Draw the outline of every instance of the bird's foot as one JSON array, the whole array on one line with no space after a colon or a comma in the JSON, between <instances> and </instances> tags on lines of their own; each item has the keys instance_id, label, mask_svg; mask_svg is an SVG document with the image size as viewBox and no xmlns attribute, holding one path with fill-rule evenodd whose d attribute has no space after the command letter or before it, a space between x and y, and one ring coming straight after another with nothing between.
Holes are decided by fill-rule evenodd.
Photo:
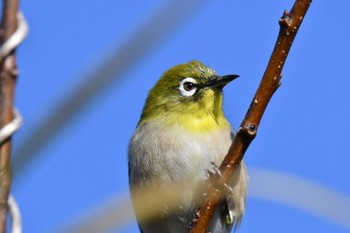
<instances>
[{"instance_id":1,"label":"bird's foot","mask_svg":"<svg viewBox=\"0 0 350 233\"><path fill-rule=\"evenodd\" d=\"M221 172L218 165L217 165L215 161L211 161L211 163L213 166L213 171L211 171L208 169L207 168L207 173L209 177L211 177L215 175L220 179L217 180L223 183L223 184L226 189L226 190L229 194L233 194L233 189L228 185L224 182L222 182L222 173Z\"/></svg>"}]
</instances>

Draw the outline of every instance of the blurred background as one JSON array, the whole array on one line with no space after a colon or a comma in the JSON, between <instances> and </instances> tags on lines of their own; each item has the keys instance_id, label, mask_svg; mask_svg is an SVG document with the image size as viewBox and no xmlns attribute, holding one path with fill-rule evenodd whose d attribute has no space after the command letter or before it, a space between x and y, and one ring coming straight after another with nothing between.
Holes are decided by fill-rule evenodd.
<instances>
[{"instance_id":1,"label":"blurred background","mask_svg":"<svg viewBox=\"0 0 350 233\"><path fill-rule=\"evenodd\" d=\"M30 29L29 37L17 50L18 63L20 74L16 91L16 105L24 117L24 125L14 137L12 191L21 209L24 232L122 232L133 233L138 231L128 200L127 153L128 142L136 126L148 91L165 70L174 65L196 59L212 67L220 74L237 73L242 77L225 88L224 111L234 130L238 128L263 74L278 34L278 21L284 10L290 9L295 1L224 1L186 0L132 1L37 0L20 2L20 7L28 22ZM282 85L273 97L262 120L258 134L244 157L251 175L246 214L238 232L350 232L350 187L349 182L350 120L350 69L350 29L346 21L350 2L345 0L313 2L296 38L283 71Z\"/></svg>"}]
</instances>

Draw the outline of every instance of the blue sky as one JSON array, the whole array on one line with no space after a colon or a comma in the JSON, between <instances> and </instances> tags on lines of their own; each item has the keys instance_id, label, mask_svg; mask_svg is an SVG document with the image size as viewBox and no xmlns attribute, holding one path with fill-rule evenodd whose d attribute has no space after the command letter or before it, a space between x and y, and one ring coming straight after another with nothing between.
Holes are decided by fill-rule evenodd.
<instances>
[{"instance_id":1,"label":"blue sky","mask_svg":"<svg viewBox=\"0 0 350 233\"><path fill-rule=\"evenodd\" d=\"M14 138L14 178L12 191L20 206L22 213L24 232L52 232L74 221L109 200L126 195L128 190L126 153L128 142L138 121L148 91L164 71L174 65L196 59L212 67L220 74L237 73L242 77L225 88L224 111L234 130L238 128L260 81L277 37L279 28L278 21L284 9L290 9L295 1L193 1L192 5L185 4L178 24L174 26L167 17L160 18L156 23L168 25L160 39L153 43L146 44L146 49L132 61L130 66L105 85L105 88L83 105L76 114L56 130L51 140L47 140L41 148L19 170L16 166L26 155L18 153L25 142L30 143L37 128L68 98L79 89L83 82L115 52L124 46L167 1L128 2L107 0L103 1L50 1L38 0L34 2L22 1L21 7L30 27L30 35L17 51L20 74L16 91L16 104L24 118L24 125ZM348 120L350 116L349 93L350 31L346 19L350 3L344 0L334 1L314 1L311 6L294 43L283 71L282 85L273 97L262 120L258 134L244 157L251 173L251 193L248 198L246 215L238 232L348 232L350 229L332 220L274 199L262 198L254 174L262 170L290 176L315 184L349 199L350 195L349 177L350 127ZM329 203L330 213L338 209L318 192L310 194L321 207ZM302 202L306 189L298 186L292 186L290 194ZM118 232L137 232L135 221L129 220ZM259 182L263 189L272 189L263 182ZM136 47L125 53L138 53ZM61 111L57 116L64 117L66 113Z\"/></svg>"}]
</instances>

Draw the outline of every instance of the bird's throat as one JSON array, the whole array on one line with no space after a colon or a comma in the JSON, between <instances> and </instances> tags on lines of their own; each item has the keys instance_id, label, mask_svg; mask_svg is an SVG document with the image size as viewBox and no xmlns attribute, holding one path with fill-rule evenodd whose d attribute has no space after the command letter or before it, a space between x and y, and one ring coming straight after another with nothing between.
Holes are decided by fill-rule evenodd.
<instances>
[{"instance_id":1,"label":"bird's throat","mask_svg":"<svg viewBox=\"0 0 350 233\"><path fill-rule=\"evenodd\" d=\"M185 103L175 101L175 102L165 102L157 101L159 102L147 101L141 118L139 124L140 125L150 121L155 121L164 126L171 127L176 126L191 132L197 133L209 132L215 130L231 128L224 115L222 108L222 95L221 91L206 90L198 101L189 101Z\"/></svg>"},{"instance_id":2,"label":"bird's throat","mask_svg":"<svg viewBox=\"0 0 350 233\"><path fill-rule=\"evenodd\" d=\"M208 132L221 129L226 129L230 127L229 123L228 122L223 115L221 116L215 116L211 114L209 114L205 116L201 116L199 117L192 114L184 114L177 116L176 119L168 119L169 121L169 125L176 125L194 133L201 133Z\"/></svg>"}]
</instances>

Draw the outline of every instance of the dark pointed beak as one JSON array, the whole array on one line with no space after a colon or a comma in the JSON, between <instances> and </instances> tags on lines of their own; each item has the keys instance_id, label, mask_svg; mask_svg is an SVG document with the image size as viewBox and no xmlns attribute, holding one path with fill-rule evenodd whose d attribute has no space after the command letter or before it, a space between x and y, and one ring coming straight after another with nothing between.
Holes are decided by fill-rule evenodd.
<instances>
[{"instance_id":1,"label":"dark pointed beak","mask_svg":"<svg viewBox=\"0 0 350 233\"><path fill-rule=\"evenodd\" d=\"M209 76L209 81L206 85L206 87L215 88L223 88L225 85L239 77L239 75L233 74L229 75L222 76L214 75L210 77Z\"/></svg>"}]
</instances>

